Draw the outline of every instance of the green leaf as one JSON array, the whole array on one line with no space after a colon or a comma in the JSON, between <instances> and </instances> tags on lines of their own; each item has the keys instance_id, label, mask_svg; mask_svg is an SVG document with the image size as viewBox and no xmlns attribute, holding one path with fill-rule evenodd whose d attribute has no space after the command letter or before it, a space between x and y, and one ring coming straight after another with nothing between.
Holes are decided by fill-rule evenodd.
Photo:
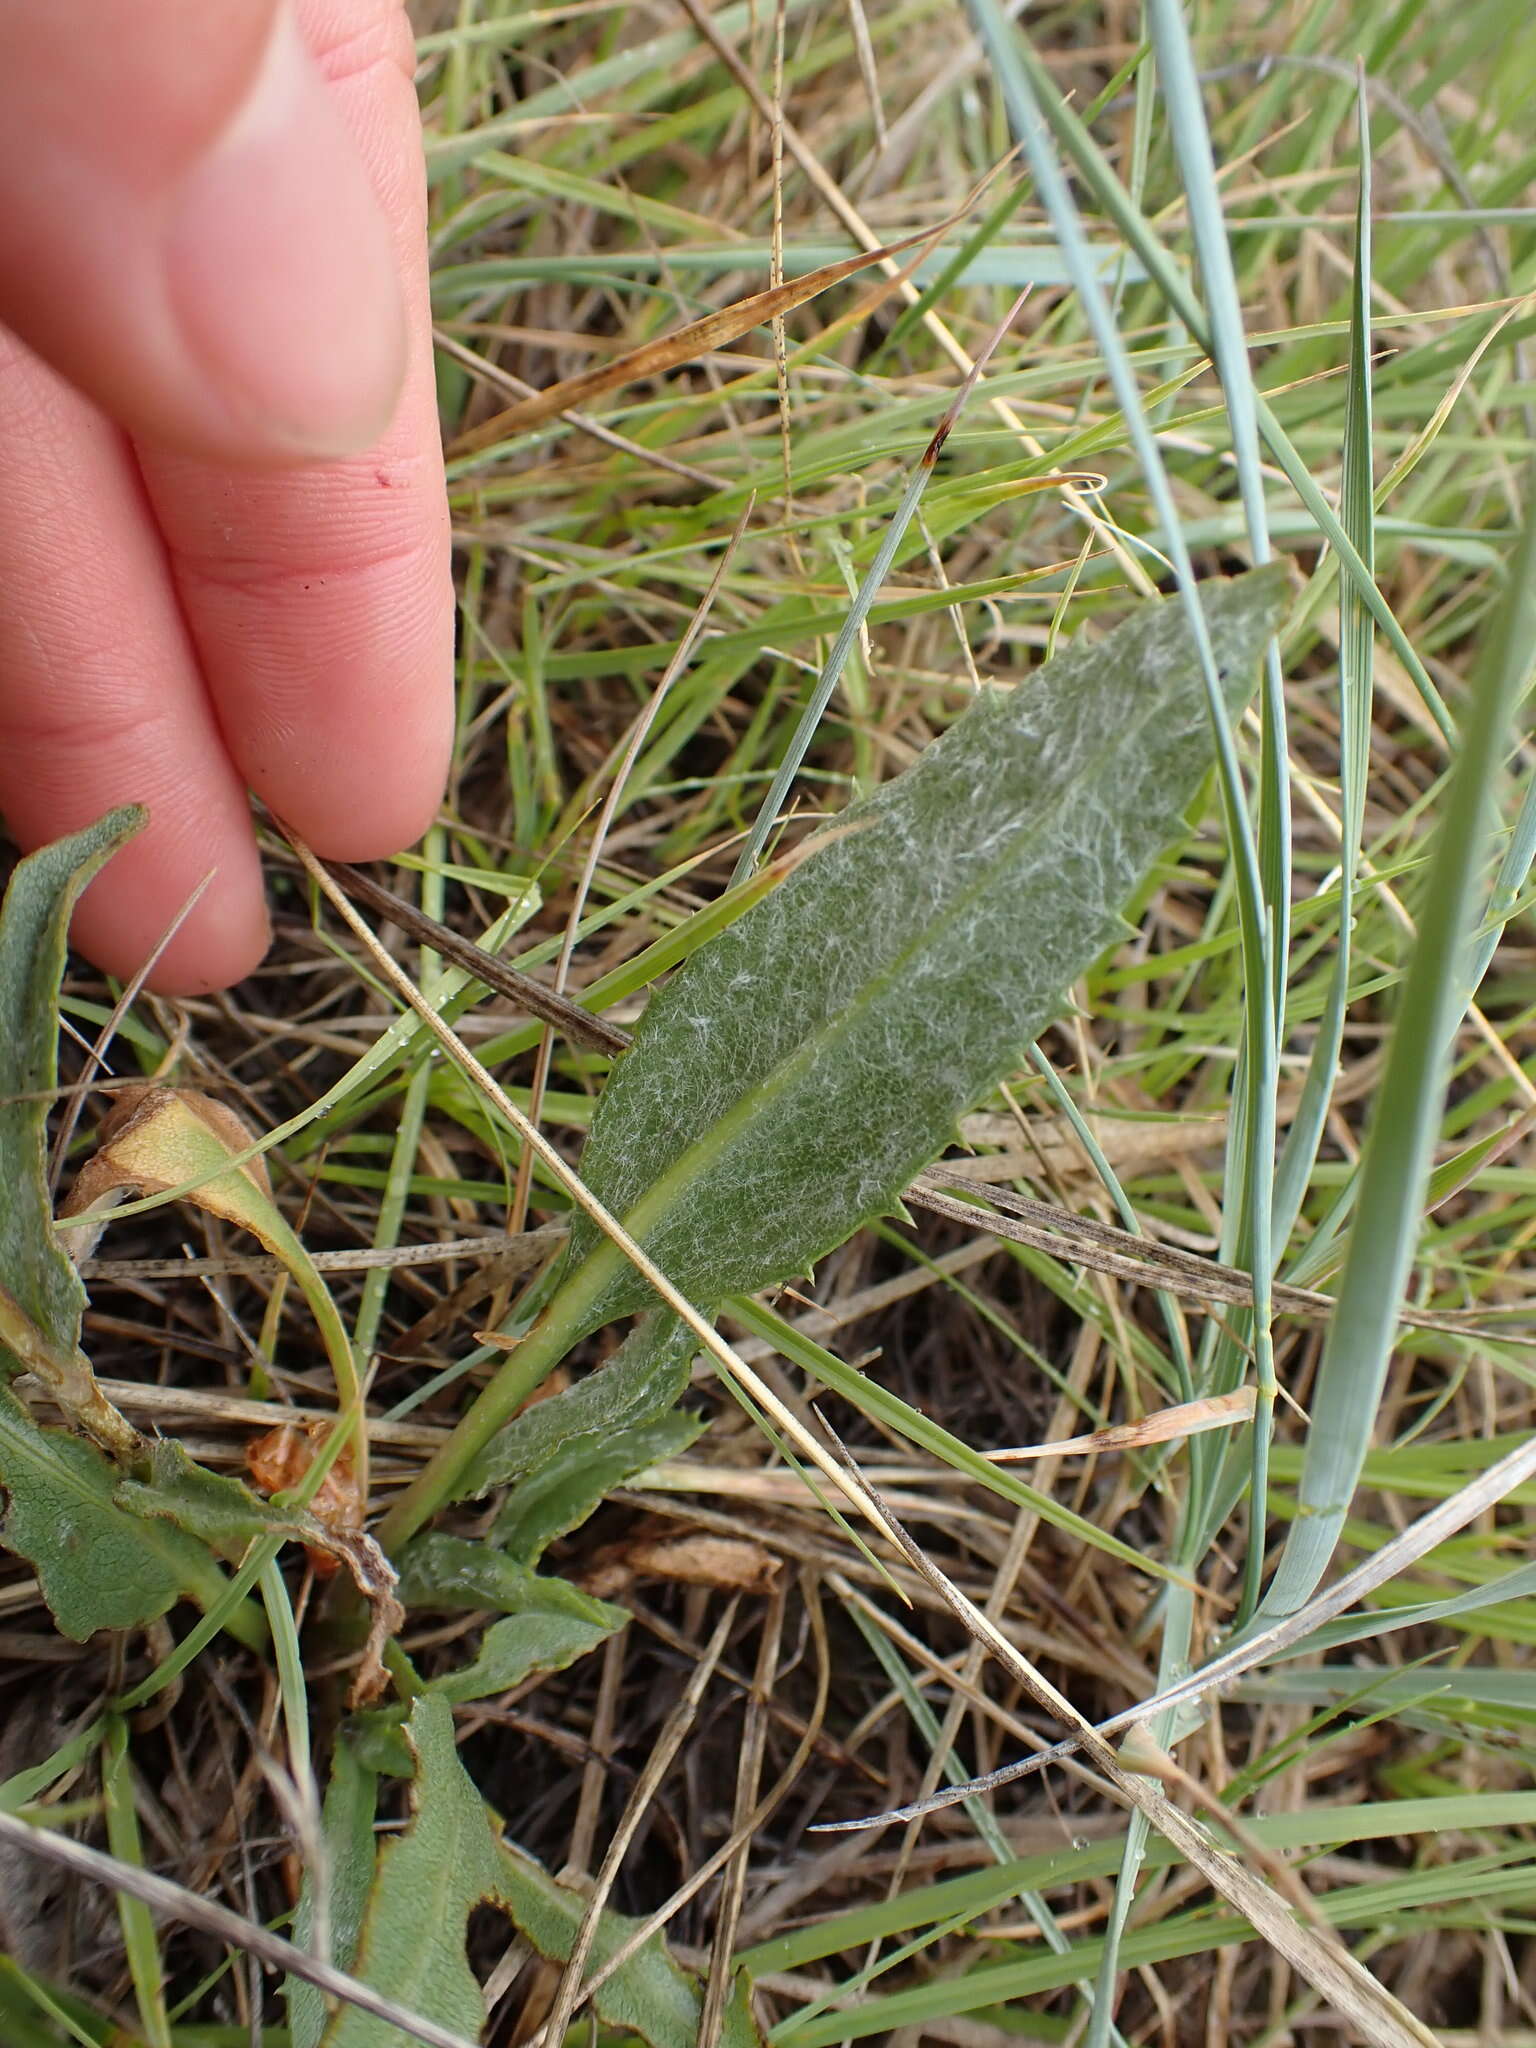
<instances>
[{"instance_id":1,"label":"green leaf","mask_svg":"<svg viewBox=\"0 0 1536 2048\"><path fill-rule=\"evenodd\" d=\"M501 1619L487 1628L478 1657L469 1665L446 1673L429 1683L428 1692L457 1704L501 1694L536 1674L560 1670L592 1651L630 1619L624 1611L593 1600L590 1605L603 1608L603 1620L576 1616L558 1606L531 1604L528 1611ZM550 1580L534 1580L534 1586L545 1592L562 1583Z\"/></svg>"},{"instance_id":2,"label":"green leaf","mask_svg":"<svg viewBox=\"0 0 1536 2048\"><path fill-rule=\"evenodd\" d=\"M674 1407L687 1384L689 1364L697 1342L689 1328L671 1314L652 1314L633 1330L610 1362L574 1385L524 1410L492 1439L471 1466L458 1491L460 1497L475 1497L501 1485L540 1473L559 1457L566 1463L596 1454L621 1432L648 1424Z\"/></svg>"},{"instance_id":3,"label":"green leaf","mask_svg":"<svg viewBox=\"0 0 1536 2048\"><path fill-rule=\"evenodd\" d=\"M167 1519L232 1560L243 1556L252 1539L274 1535L330 1549L333 1535L309 1513L263 1500L233 1476L218 1475L196 1464L179 1444L163 1439L151 1446L148 1481L124 1480L117 1485L115 1497L119 1505L138 1517Z\"/></svg>"},{"instance_id":4,"label":"green leaf","mask_svg":"<svg viewBox=\"0 0 1536 2048\"><path fill-rule=\"evenodd\" d=\"M1320 1582L1338 1545L1374 1432L1408 1276L1421 1235L1434 1140L1443 1114L1451 1045L1469 996L1468 973L1476 945L1475 885L1492 840L1492 803L1515 714L1529 681L1536 634L1536 471L1531 470L1523 522L1506 573L1506 587L1478 657L1476 682L1466 707L1377 1100L1362 1155L1356 1213L1335 1310L1328 1326L1309 1405L1311 1414L1295 1519L1256 1620L1264 1624L1300 1610Z\"/></svg>"},{"instance_id":5,"label":"green leaf","mask_svg":"<svg viewBox=\"0 0 1536 2048\"><path fill-rule=\"evenodd\" d=\"M0 1342L0 1378L40 1364L45 1350L58 1361L58 1370L43 1374L57 1396L86 1390L72 1405L89 1422L94 1381L77 1345L85 1291L54 1230L46 1164L47 1117L57 1089L58 993L66 959L68 923L75 900L100 867L144 822L141 808L127 807L19 862L0 908L0 1043L6 1048L7 1086L0 1107L0 1287L8 1313L3 1324L21 1353ZM226 1581L203 1547L175 1528L149 1526L122 1511L114 1496L121 1474L94 1446L67 1432L39 1425L8 1389L0 1390L0 1486L7 1500L0 1540L35 1568L44 1598L64 1634L81 1641L100 1629L135 1627L164 1613L185 1593L206 1605L221 1596ZM235 1632L253 1640L250 1620L242 1613Z\"/></svg>"},{"instance_id":6,"label":"green leaf","mask_svg":"<svg viewBox=\"0 0 1536 2048\"><path fill-rule=\"evenodd\" d=\"M0 1389L0 1485L9 1497L0 1539L36 1569L43 1595L62 1633L82 1641L101 1628L131 1628L164 1614L184 1592L207 1606L224 1591L225 1580L203 1545L168 1523L141 1521L116 1504L121 1474L94 1446L66 1432L37 1425L9 1389Z\"/></svg>"},{"instance_id":7,"label":"green leaf","mask_svg":"<svg viewBox=\"0 0 1536 2048\"><path fill-rule=\"evenodd\" d=\"M426 1698L417 1701L406 1731L417 1758L410 1829L381 1848L351 1963L352 1973L408 2010L428 2014L443 2026L477 2040L485 2024L484 1998L465 1956L465 1931L470 1912L482 1901L498 1899L504 1887L499 1846L489 1815L457 1757L450 1706L442 1700ZM319 2038L319 2048L399 2048L399 2030L373 2016L347 2007L331 2016Z\"/></svg>"},{"instance_id":8,"label":"green leaf","mask_svg":"<svg viewBox=\"0 0 1536 2048\"><path fill-rule=\"evenodd\" d=\"M548 1608L595 1620L597 1613L614 1614L600 1602L593 1602L562 1580L548 1580L483 1541L473 1541L434 1531L415 1540L403 1555L398 1596L408 1605L450 1609L491 1609L506 1614L530 1611L541 1605L538 1587L552 1587L554 1604ZM558 1609L558 1603L567 1599L572 1605Z\"/></svg>"},{"instance_id":9,"label":"green leaf","mask_svg":"<svg viewBox=\"0 0 1536 2048\"><path fill-rule=\"evenodd\" d=\"M1173 838L1212 758L1209 712L1193 638L1180 606L1146 606L1100 642L1078 642L1022 688L987 691L907 773L842 814L825 844L768 897L692 959L653 1003L602 1096L582 1158L582 1177L688 1297L708 1305L806 1271L862 1223L892 1209L904 1184L948 1142L958 1116L979 1101L1059 1008L1066 987L1123 928L1118 912L1151 862ZM1202 592L1207 626L1234 710L1248 699L1258 657L1283 608L1287 570L1275 565ZM572 1231L567 1306L586 1330L648 1305L651 1289L581 1216Z\"/></svg>"},{"instance_id":10,"label":"green leaf","mask_svg":"<svg viewBox=\"0 0 1536 2048\"><path fill-rule=\"evenodd\" d=\"M632 2031L656 2048L697 2048L700 2000L693 1980L669 1958L659 1938L653 1937L596 1993L593 2003L604 2023ZM551 1878L534 1860L509 1844L502 1849L503 1882L508 1906L521 1933L546 1961L565 1963L586 1910L583 1897ZM586 1972L590 1977L627 1939L639 1921L607 1911L601 1917ZM762 2038L750 2016L741 1984L727 2009L721 2036L722 2048L759 2048Z\"/></svg>"},{"instance_id":11,"label":"green leaf","mask_svg":"<svg viewBox=\"0 0 1536 2048\"><path fill-rule=\"evenodd\" d=\"M458 1759L450 1706L430 1694L415 1702L405 1733L417 1758L410 1829L381 1848L359 1935L349 1957L342 1955L343 1927L338 1913L337 1956L369 1985L410 2010L429 2014L441 2024L477 2039L485 2024L483 1996L464 1955L468 1914L481 1902L499 1906L543 1957L558 1962L567 1959L586 1908L581 1896L559 1885L529 1857L506 1844ZM593 2000L604 2023L631 2030L655 2048L695 2048L701 2015L698 1988L655 1938L624 1965ZM353 2008L334 2013L318 2037L294 2030L294 2048L399 2048L399 2031ZM607 1912L600 1921L589 1967L594 1969L626 1940L637 1923ZM729 2008L722 2038L725 2048L761 2048L740 1994ZM356 1853L360 1845L361 1786L336 1796L335 1817Z\"/></svg>"},{"instance_id":12,"label":"green leaf","mask_svg":"<svg viewBox=\"0 0 1536 2048\"><path fill-rule=\"evenodd\" d=\"M134 1986L139 2018L149 2048L171 2048L166 2004L164 1967L155 1919L146 1903L122 1890L116 1898L125 1956ZM109 1852L120 1863L142 1870L144 1861L128 1747L128 1728L120 1716L112 1716L107 1725L101 1767L103 1808Z\"/></svg>"},{"instance_id":13,"label":"green leaf","mask_svg":"<svg viewBox=\"0 0 1536 2048\"><path fill-rule=\"evenodd\" d=\"M430 1684L427 1690L457 1703L489 1696L518 1684L535 1673L563 1669L628 1623L627 1611L591 1597L563 1581L542 1576L487 1545L433 1532L414 1543L404 1556L400 1592L407 1605L499 1609L505 1618L487 1629L479 1654L471 1665L448 1672Z\"/></svg>"},{"instance_id":14,"label":"green leaf","mask_svg":"<svg viewBox=\"0 0 1536 2048\"><path fill-rule=\"evenodd\" d=\"M376 1867L377 1843L374 1828L378 1775L364 1766L344 1740L337 1743L322 1813L330 1959L338 1968L351 1971ZM318 1988L291 1976L284 1982L292 2048L318 2048L325 2024L326 2000ZM307 1868L294 1920L293 1939L298 1946L310 1950L315 1937L316 1871Z\"/></svg>"},{"instance_id":15,"label":"green leaf","mask_svg":"<svg viewBox=\"0 0 1536 2048\"><path fill-rule=\"evenodd\" d=\"M511 1558L532 1565L553 1541L582 1524L607 1495L653 1465L682 1454L706 1428L706 1418L696 1413L676 1411L594 1442L586 1438L562 1447L545 1466L516 1485L494 1523L490 1538Z\"/></svg>"},{"instance_id":16,"label":"green leaf","mask_svg":"<svg viewBox=\"0 0 1536 2048\"><path fill-rule=\"evenodd\" d=\"M46 1126L57 1088L58 995L66 960L68 923L76 898L101 866L145 822L143 809L125 806L80 833L34 852L16 866L0 909L0 1046L5 1047L6 1085L0 1104L0 1184L6 1191L0 1207L0 1280L25 1314L55 1347L74 1349L85 1298L80 1279L54 1233L46 1166Z\"/></svg>"}]
</instances>

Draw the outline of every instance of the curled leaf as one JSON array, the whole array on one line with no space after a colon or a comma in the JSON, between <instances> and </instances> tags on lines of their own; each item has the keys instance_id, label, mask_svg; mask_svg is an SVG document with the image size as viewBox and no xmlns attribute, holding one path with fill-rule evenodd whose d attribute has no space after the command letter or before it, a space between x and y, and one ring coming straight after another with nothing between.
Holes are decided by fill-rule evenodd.
<instances>
[{"instance_id":1,"label":"curled leaf","mask_svg":"<svg viewBox=\"0 0 1536 2048\"><path fill-rule=\"evenodd\" d=\"M146 1083L122 1091L102 1127L99 1150L82 1166L59 1213L61 1220L89 1216L91 1225L69 1233L75 1258L81 1262L93 1252L111 1210L129 1196L164 1194L187 1186L183 1200L252 1234L290 1272L314 1315L334 1372L345 1431L328 1446L313 1482L318 1491L327 1468L349 1444L356 1462L356 1485L364 1501L367 1495L366 1444L361 1383L346 1332L319 1271L277 1207L261 1156L245 1157L259 1140L229 1106L200 1091Z\"/></svg>"},{"instance_id":2,"label":"curled leaf","mask_svg":"<svg viewBox=\"0 0 1536 2048\"><path fill-rule=\"evenodd\" d=\"M760 1593L771 1591L780 1571L780 1560L756 1542L691 1531L680 1535L650 1535L612 1546L599 1553L583 1580L588 1591L601 1599L612 1599L643 1578L662 1579L724 1591Z\"/></svg>"},{"instance_id":3,"label":"curled leaf","mask_svg":"<svg viewBox=\"0 0 1536 2048\"><path fill-rule=\"evenodd\" d=\"M359 1527L331 1526L303 1507L264 1502L234 1478L211 1473L195 1463L178 1444L158 1441L151 1447L148 1481L126 1480L116 1488L116 1502L138 1517L169 1520L231 1559L239 1558L255 1538L273 1535L302 1542L309 1551L345 1566L368 1607L370 1620L366 1645L353 1688L352 1705L366 1705L381 1694L386 1682L382 1658L384 1646L405 1620L395 1592L399 1577L377 1543Z\"/></svg>"},{"instance_id":4,"label":"curled leaf","mask_svg":"<svg viewBox=\"0 0 1536 2048\"><path fill-rule=\"evenodd\" d=\"M16 1365L32 1374L69 1420L116 1458L127 1463L142 1452L145 1441L102 1391L87 1358L77 1345L51 1344L6 1289L0 1286L0 1344L11 1353Z\"/></svg>"},{"instance_id":5,"label":"curled leaf","mask_svg":"<svg viewBox=\"0 0 1536 2048\"><path fill-rule=\"evenodd\" d=\"M257 1488L267 1496L299 1488L331 1434L331 1423L313 1420L302 1428L283 1423L248 1443L245 1461ZM329 1465L309 1503L309 1513L333 1535L350 1536L363 1530L366 1510L357 1482L350 1445ZM308 1545L310 1564L320 1578L333 1576L339 1564L336 1552Z\"/></svg>"},{"instance_id":6,"label":"curled leaf","mask_svg":"<svg viewBox=\"0 0 1536 2048\"><path fill-rule=\"evenodd\" d=\"M216 1169L224 1158L247 1151L258 1140L241 1118L217 1099L199 1091L143 1083L121 1088L100 1128L98 1150L83 1163L59 1212L60 1219L87 1215L100 1218L94 1228L68 1232L69 1251L78 1265L94 1252L112 1208L134 1196L164 1192ZM258 1156L200 1186L185 1199L267 1241L262 1225L272 1207L272 1190L264 1161Z\"/></svg>"}]
</instances>

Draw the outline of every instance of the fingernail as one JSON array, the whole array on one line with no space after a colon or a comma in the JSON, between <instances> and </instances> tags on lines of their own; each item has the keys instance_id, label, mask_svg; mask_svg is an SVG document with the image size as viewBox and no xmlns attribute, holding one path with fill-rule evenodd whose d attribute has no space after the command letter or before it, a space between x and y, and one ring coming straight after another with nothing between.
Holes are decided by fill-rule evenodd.
<instances>
[{"instance_id":1,"label":"fingernail","mask_svg":"<svg viewBox=\"0 0 1536 2048\"><path fill-rule=\"evenodd\" d=\"M403 314L388 229L357 153L286 9L280 14L252 91L205 157L192 169L173 207L165 249L170 305L213 404L281 455L331 457L367 448L384 432L397 400L404 367Z\"/></svg>"}]
</instances>

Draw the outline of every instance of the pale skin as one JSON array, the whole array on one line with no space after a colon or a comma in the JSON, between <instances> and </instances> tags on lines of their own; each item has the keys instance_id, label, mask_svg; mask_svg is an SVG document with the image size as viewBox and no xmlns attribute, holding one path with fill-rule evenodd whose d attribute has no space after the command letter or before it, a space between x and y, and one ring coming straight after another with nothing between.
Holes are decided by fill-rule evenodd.
<instances>
[{"instance_id":1,"label":"pale skin","mask_svg":"<svg viewBox=\"0 0 1536 2048\"><path fill-rule=\"evenodd\" d=\"M421 836L439 805L451 742L453 595L428 314L424 176L409 27L394 0L0 0L0 814L11 837L30 849L131 800L148 804L151 823L86 892L74 924L74 943L102 969L127 976L150 955L205 877L212 879L153 967L152 986L171 994L223 988L258 965L270 936L247 792L253 790L324 855L354 861L386 857Z\"/></svg>"}]
</instances>

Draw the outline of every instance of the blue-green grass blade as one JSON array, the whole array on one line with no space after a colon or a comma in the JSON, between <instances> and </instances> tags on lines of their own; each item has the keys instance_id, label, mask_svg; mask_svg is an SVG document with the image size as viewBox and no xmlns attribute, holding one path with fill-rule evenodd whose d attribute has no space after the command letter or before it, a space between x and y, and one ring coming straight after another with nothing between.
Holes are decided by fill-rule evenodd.
<instances>
[{"instance_id":1,"label":"blue-green grass blade","mask_svg":"<svg viewBox=\"0 0 1536 2048\"><path fill-rule=\"evenodd\" d=\"M1090 193L1142 262L1148 275L1202 349L1214 359L1215 344L1203 309L1184 275L1133 202L1079 118L1055 88L1043 63L1021 35L1007 40L1014 66L1028 77L1040 109L1062 151ZM1260 435L1325 539L1329 542L1410 678L1438 732L1448 740L1453 730L1450 715L1418 652L1365 567L1349 537L1272 408L1260 395L1255 406Z\"/></svg>"},{"instance_id":2,"label":"blue-green grass blade","mask_svg":"<svg viewBox=\"0 0 1536 2048\"><path fill-rule=\"evenodd\" d=\"M1331 1097L1348 1004L1354 918L1369 766L1373 692L1374 625L1356 585L1346 577L1341 583L1339 650L1341 829L1339 865L1338 937L1324 1014L1319 1022L1300 1099L1277 1170L1275 1204L1277 1242L1285 1244L1310 1182ZM1355 261L1352 276L1350 346L1345 415L1340 517L1367 571L1374 577L1376 534L1372 478L1371 265L1371 163L1368 109L1362 92L1360 103L1360 175L1357 202Z\"/></svg>"},{"instance_id":3,"label":"blue-green grass blade","mask_svg":"<svg viewBox=\"0 0 1536 2048\"><path fill-rule=\"evenodd\" d=\"M1392 1352L1397 1315L1421 1228L1423 1198L1441 1114L1451 1038L1465 1001L1475 885L1489 841L1489 805L1498 781L1514 711L1526 686L1536 630L1536 480L1533 475L1524 526L1511 556L1500 610L1480 663L1447 793L1382 1086L1366 1142L1355 1218L1338 1299L1319 1367L1299 1493L1299 1511L1259 1614L1267 1622L1296 1611L1318 1586L1332 1558L1365 1457Z\"/></svg>"}]
</instances>

